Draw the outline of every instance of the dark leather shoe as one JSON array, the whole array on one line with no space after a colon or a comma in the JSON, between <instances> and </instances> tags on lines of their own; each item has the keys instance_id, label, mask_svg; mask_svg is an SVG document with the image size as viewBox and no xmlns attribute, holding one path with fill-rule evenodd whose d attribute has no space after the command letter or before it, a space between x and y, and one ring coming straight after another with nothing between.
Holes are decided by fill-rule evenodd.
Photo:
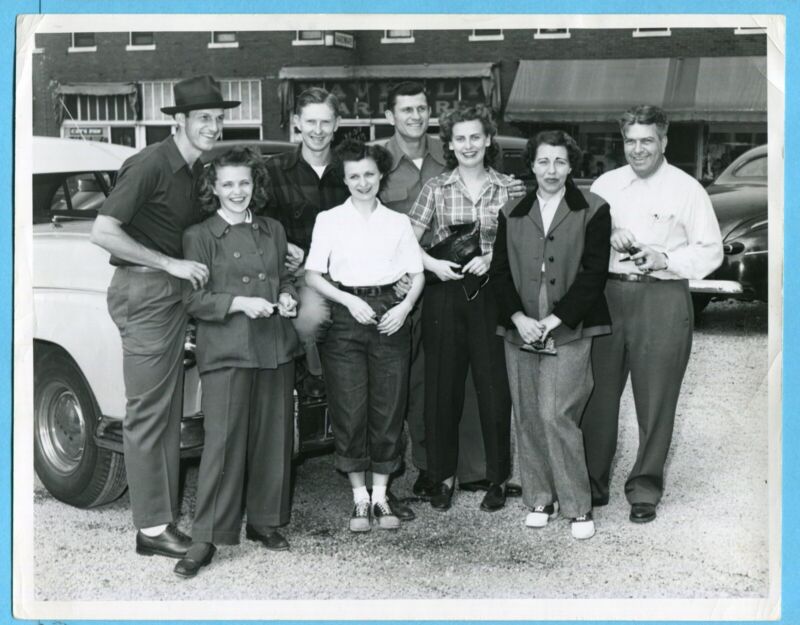
<instances>
[{"instance_id":1,"label":"dark leather shoe","mask_svg":"<svg viewBox=\"0 0 800 625\"><path fill-rule=\"evenodd\" d=\"M487 491L492 484L488 479L479 480L468 482L459 482L458 489L469 492Z\"/></svg>"},{"instance_id":2,"label":"dark leather shoe","mask_svg":"<svg viewBox=\"0 0 800 625\"><path fill-rule=\"evenodd\" d=\"M215 546L210 543L194 543L188 551L185 557L178 561L173 571L179 576L185 578L191 578L197 575L201 568L208 565L212 560L216 550Z\"/></svg>"},{"instance_id":3,"label":"dark leather shoe","mask_svg":"<svg viewBox=\"0 0 800 625\"><path fill-rule=\"evenodd\" d=\"M445 483L441 483L435 486L430 501L432 508L438 511L446 511L451 508L454 489L455 488L447 486Z\"/></svg>"},{"instance_id":4,"label":"dark leather shoe","mask_svg":"<svg viewBox=\"0 0 800 625\"><path fill-rule=\"evenodd\" d=\"M436 486L434 482L430 480L429 476L425 470L420 470L417 478L413 485L412 490L413 494L416 496L426 500L430 499Z\"/></svg>"},{"instance_id":5,"label":"dark leather shoe","mask_svg":"<svg viewBox=\"0 0 800 625\"><path fill-rule=\"evenodd\" d=\"M505 506L506 500L506 496L505 487L500 484L491 484L486 493L480 505L480 509L489 512L493 512L501 509Z\"/></svg>"},{"instance_id":6,"label":"dark leather shoe","mask_svg":"<svg viewBox=\"0 0 800 625\"><path fill-rule=\"evenodd\" d=\"M266 549L273 551L284 551L289 550L289 543L275 528L261 528L265 531L261 531L251 524L246 524L246 538L253 541L261 542Z\"/></svg>"},{"instance_id":7,"label":"dark leather shoe","mask_svg":"<svg viewBox=\"0 0 800 625\"><path fill-rule=\"evenodd\" d=\"M656 517L656 505L651 503L633 503L631 509L629 518L631 522L641 524L653 521Z\"/></svg>"},{"instance_id":8,"label":"dark leather shoe","mask_svg":"<svg viewBox=\"0 0 800 625\"><path fill-rule=\"evenodd\" d=\"M608 505L609 501L609 496L598 496L592 495L592 507L602 507Z\"/></svg>"},{"instance_id":9,"label":"dark leather shoe","mask_svg":"<svg viewBox=\"0 0 800 625\"><path fill-rule=\"evenodd\" d=\"M391 491L387 489L386 494L387 500L395 516L396 516L403 522L413 521L416 517L416 515L412 508L406 503L399 500Z\"/></svg>"},{"instance_id":10,"label":"dark leather shoe","mask_svg":"<svg viewBox=\"0 0 800 625\"><path fill-rule=\"evenodd\" d=\"M522 489L521 485L514 483L506 483L506 496L516 498L522 496Z\"/></svg>"},{"instance_id":11,"label":"dark leather shoe","mask_svg":"<svg viewBox=\"0 0 800 625\"><path fill-rule=\"evenodd\" d=\"M183 558L192 544L191 539L176 528L173 524L169 524L165 530L157 536L153 537L148 537L140 531L137 532L136 539L136 553L147 556L158 555L174 558Z\"/></svg>"}]
</instances>

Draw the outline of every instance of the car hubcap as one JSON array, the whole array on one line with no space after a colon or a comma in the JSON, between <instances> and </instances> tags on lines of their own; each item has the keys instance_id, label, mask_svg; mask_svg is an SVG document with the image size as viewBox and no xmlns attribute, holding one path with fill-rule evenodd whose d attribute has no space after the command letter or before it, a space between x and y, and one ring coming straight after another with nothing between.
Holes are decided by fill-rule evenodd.
<instances>
[{"instance_id":1,"label":"car hubcap","mask_svg":"<svg viewBox=\"0 0 800 625\"><path fill-rule=\"evenodd\" d=\"M53 469L65 474L73 472L79 464L83 456L86 440L86 428L85 419L78 399L70 388L59 382L50 382L42 393L37 430L42 452Z\"/></svg>"}]
</instances>

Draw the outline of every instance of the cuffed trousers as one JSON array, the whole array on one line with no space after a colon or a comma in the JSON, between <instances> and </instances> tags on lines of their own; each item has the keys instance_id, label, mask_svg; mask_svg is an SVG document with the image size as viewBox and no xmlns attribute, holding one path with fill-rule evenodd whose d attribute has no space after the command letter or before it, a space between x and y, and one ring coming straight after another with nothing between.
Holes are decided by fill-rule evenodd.
<instances>
[{"instance_id":1,"label":"cuffed trousers","mask_svg":"<svg viewBox=\"0 0 800 625\"><path fill-rule=\"evenodd\" d=\"M243 496L248 523L258 527L283 525L288 522L290 510L290 483L293 435L293 400L294 362L288 362L275 369L227 368L207 372L201 375L205 437L198 477L198 488L192 534L193 541L220 544L237 544L240 538Z\"/></svg>"},{"instance_id":2,"label":"cuffed trousers","mask_svg":"<svg viewBox=\"0 0 800 625\"><path fill-rule=\"evenodd\" d=\"M693 310L687 280L665 280L653 283L623 282L609 279L605 290L612 321L613 334L595 338L592 351L592 363L595 385L581 423L593 499L608 500L610 472L617 442L620 399L630 373L639 431L639 445L634 465L624 487L629 503L658 503L662 496L664 481L664 468L672 436L676 407L684 374L691 351L693 324Z\"/></svg>"},{"instance_id":3,"label":"cuffed trousers","mask_svg":"<svg viewBox=\"0 0 800 625\"><path fill-rule=\"evenodd\" d=\"M182 281L164 272L156 271L142 272L120 266L116 269L107 293L108 310L121 335L123 351L123 371L127 404L123 427L123 449L134 524L138 529L174 522L179 510L178 493L180 450L180 428L183 406L183 356L187 316L182 300Z\"/></svg>"}]
</instances>

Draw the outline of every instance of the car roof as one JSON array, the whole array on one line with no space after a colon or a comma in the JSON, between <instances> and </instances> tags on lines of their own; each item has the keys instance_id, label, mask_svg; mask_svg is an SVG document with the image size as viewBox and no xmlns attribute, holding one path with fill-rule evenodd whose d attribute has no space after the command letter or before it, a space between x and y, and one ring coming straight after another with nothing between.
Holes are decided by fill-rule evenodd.
<instances>
[{"instance_id":1,"label":"car roof","mask_svg":"<svg viewBox=\"0 0 800 625\"><path fill-rule=\"evenodd\" d=\"M737 177L735 173L743 164L754 159L767 155L768 145L764 144L750 149L743 153L735 159L722 171L714 182L715 185L732 184L740 184L743 182L756 180L752 177L744 178Z\"/></svg>"},{"instance_id":2,"label":"car roof","mask_svg":"<svg viewBox=\"0 0 800 625\"><path fill-rule=\"evenodd\" d=\"M119 169L124 161L138 151L126 146L99 142L51 137L34 136L32 144L33 150L33 174L42 174L87 171L115 171Z\"/></svg>"}]
</instances>

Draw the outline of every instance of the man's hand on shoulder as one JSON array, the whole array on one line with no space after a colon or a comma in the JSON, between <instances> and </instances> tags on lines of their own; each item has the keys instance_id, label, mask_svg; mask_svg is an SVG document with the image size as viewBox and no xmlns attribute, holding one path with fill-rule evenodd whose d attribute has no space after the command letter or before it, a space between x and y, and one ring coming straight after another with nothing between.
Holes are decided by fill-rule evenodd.
<instances>
[{"instance_id":1,"label":"man's hand on shoulder","mask_svg":"<svg viewBox=\"0 0 800 625\"><path fill-rule=\"evenodd\" d=\"M294 273L302 264L305 258L305 254L302 248L292 243L287 243L287 253L285 261L286 267L290 273Z\"/></svg>"},{"instance_id":2,"label":"man's hand on shoulder","mask_svg":"<svg viewBox=\"0 0 800 625\"><path fill-rule=\"evenodd\" d=\"M509 176L513 179L511 183L507 188L508 193L510 199L515 200L521 198L525 196L527 192L525 185L523 181L518 179L515 176L511 175Z\"/></svg>"}]
</instances>

